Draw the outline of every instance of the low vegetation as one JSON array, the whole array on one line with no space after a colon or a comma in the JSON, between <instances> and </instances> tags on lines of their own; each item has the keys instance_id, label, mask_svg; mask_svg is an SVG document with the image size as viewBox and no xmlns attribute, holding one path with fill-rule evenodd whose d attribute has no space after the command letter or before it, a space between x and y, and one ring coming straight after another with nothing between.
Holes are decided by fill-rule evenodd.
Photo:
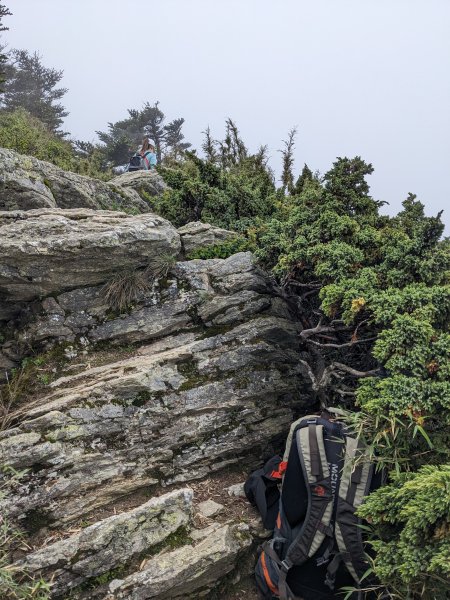
<instances>
[{"instance_id":1,"label":"low vegetation","mask_svg":"<svg viewBox=\"0 0 450 600\"><path fill-rule=\"evenodd\" d=\"M301 335L306 352L303 367L313 386L318 406L339 405L351 411L351 426L367 443L378 468L385 468L389 476L388 484L372 495L360 513L372 524L373 545L377 552L373 565L374 572L396 599L440 598L449 584L450 530L448 498L449 485L450 389L450 335L448 329L450 306L449 269L450 263L449 240L442 238L444 228L439 215L429 218L415 196L409 194L399 215L391 217L379 213L383 203L371 198L367 179L374 169L360 158L339 158L323 177L313 173L306 165L297 181L285 172L282 190L276 190L267 167L249 155L237 136L225 154L211 152L208 160L190 154L180 168L160 171L172 188L159 202L158 211L179 224L198 219L242 232L240 239L196 251L189 258L226 257L230 251L252 247L262 266L273 271L286 298L296 310L304 328ZM284 168L293 168L287 155ZM286 153L292 152L292 144L287 144Z\"/></svg>"},{"instance_id":2,"label":"low vegetation","mask_svg":"<svg viewBox=\"0 0 450 600\"><path fill-rule=\"evenodd\" d=\"M22 568L14 564L13 554L19 551L23 552L28 550L23 534L6 516L0 516L0 599L5 600L50 600L50 585L41 578L34 578ZM0 503L8 486L15 485L20 478L20 474L12 469L3 467L0 477Z\"/></svg>"}]
</instances>

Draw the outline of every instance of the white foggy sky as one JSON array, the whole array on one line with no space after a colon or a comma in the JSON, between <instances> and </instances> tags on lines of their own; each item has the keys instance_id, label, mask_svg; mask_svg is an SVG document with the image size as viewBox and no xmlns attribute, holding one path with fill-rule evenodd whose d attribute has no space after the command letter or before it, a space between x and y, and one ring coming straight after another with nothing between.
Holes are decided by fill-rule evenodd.
<instances>
[{"instance_id":1,"label":"white foggy sky","mask_svg":"<svg viewBox=\"0 0 450 600\"><path fill-rule=\"evenodd\" d=\"M124 0L3 0L15 15L3 20L11 29L2 36L9 46L41 52L45 65L65 70L63 83L69 90L63 101L70 113L64 126L76 139L95 140L95 130L105 130L108 122L125 118L127 108L140 108L145 101L158 101L169 120L183 115L186 120L184 131L187 140L199 149L203 131L209 124L215 137L222 136L225 118L231 116L237 123L247 144L254 150L261 144L269 144L272 165L279 172L280 156L278 152L290 128L297 124L296 173L306 161L313 170L327 171L337 156L361 156L375 167L375 173L369 179L373 197L391 203L384 211L396 214L408 192L414 192L425 205L427 214L434 214L447 206L450 152L450 0L164 0L131 2ZM443 214L448 230L450 209Z\"/></svg>"}]
</instances>

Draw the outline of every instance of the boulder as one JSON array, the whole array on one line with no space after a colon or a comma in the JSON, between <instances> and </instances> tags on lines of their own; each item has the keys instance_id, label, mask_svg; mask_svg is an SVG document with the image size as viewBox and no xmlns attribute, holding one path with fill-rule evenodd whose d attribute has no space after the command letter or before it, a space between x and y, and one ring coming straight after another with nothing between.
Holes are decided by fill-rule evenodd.
<instances>
[{"instance_id":1,"label":"boulder","mask_svg":"<svg viewBox=\"0 0 450 600\"><path fill-rule=\"evenodd\" d=\"M103 283L121 270L129 272L146 265L154 258L163 255L177 256L180 249L179 235L169 222L153 214L131 216L125 213L108 211L95 211L88 209L42 209L38 210L0 212L0 293L8 304L29 301L39 297L60 293L66 290Z\"/></svg>"},{"instance_id":2,"label":"boulder","mask_svg":"<svg viewBox=\"0 0 450 600\"><path fill-rule=\"evenodd\" d=\"M19 345L25 350L31 346L35 348L48 348L58 342L72 342L81 336L90 343L107 342L113 345L123 345L163 338L181 331L193 330L200 326L226 328L265 312L289 319L290 315L285 304L273 296L273 285L269 278L256 266L250 253L241 253L224 260L208 260L176 263L167 276L156 280L128 307L120 314L112 315L106 299L103 285L73 290L35 304L33 310L38 315L31 319L27 312L23 314L26 323L17 334Z\"/></svg>"},{"instance_id":3,"label":"boulder","mask_svg":"<svg viewBox=\"0 0 450 600\"><path fill-rule=\"evenodd\" d=\"M62 208L66 209L83 208L113 210L122 210L127 209L136 212L149 212L148 203L130 186L122 188L116 183L105 182L64 170L50 163L29 156L25 156L8 149L0 149L0 210L26 210L44 208Z\"/></svg>"},{"instance_id":4,"label":"boulder","mask_svg":"<svg viewBox=\"0 0 450 600\"><path fill-rule=\"evenodd\" d=\"M236 232L227 230L205 223L198 221L194 222L191 222L179 228L178 231L181 237L184 253L188 255L196 250L205 248L209 246L214 246L236 238L239 234Z\"/></svg>"},{"instance_id":5,"label":"boulder","mask_svg":"<svg viewBox=\"0 0 450 600\"><path fill-rule=\"evenodd\" d=\"M124 173L116 177L109 182L109 185L118 187L122 190L133 190L151 206L151 198L162 195L169 188L160 175L155 171L150 171L140 170L138 171Z\"/></svg>"}]
</instances>

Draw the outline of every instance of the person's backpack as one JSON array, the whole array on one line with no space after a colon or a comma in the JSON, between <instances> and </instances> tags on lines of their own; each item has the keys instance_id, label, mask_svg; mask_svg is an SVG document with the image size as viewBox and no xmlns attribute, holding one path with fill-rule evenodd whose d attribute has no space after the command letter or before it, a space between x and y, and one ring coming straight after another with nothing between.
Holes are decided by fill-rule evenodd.
<instances>
[{"instance_id":1,"label":"person's backpack","mask_svg":"<svg viewBox=\"0 0 450 600\"><path fill-rule=\"evenodd\" d=\"M140 153L135 153L130 159L129 164L127 170L129 172L131 172L144 169L145 167L143 158Z\"/></svg>"},{"instance_id":2,"label":"person's backpack","mask_svg":"<svg viewBox=\"0 0 450 600\"><path fill-rule=\"evenodd\" d=\"M367 455L367 451L358 440L348 434L344 424L334 417L339 412L330 409L321 416L305 416L293 423L289 433L283 458L274 457L261 469L250 476L244 487L248 500L259 508L266 529L274 529L273 538L262 545L255 572L259 595L264 600L276 598L283 600L325 600L341 597L337 595L339 588L369 586L375 583L373 578L367 574L369 567L363 541L361 523L355 512L369 491L381 485L382 473L375 474ZM281 482L281 492L276 493L275 481ZM363 597L359 592L352 597Z\"/></svg>"}]
</instances>

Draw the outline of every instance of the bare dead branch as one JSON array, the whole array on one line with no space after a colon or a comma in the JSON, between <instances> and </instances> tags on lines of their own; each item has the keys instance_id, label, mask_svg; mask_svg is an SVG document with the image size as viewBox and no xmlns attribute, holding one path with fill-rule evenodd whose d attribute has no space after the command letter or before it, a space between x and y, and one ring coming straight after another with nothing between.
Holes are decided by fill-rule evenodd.
<instances>
[{"instance_id":1,"label":"bare dead branch","mask_svg":"<svg viewBox=\"0 0 450 600\"><path fill-rule=\"evenodd\" d=\"M335 369L344 371L356 377L361 378L369 377L375 375L379 372L379 368L367 371L360 371L339 362L334 362L329 366Z\"/></svg>"},{"instance_id":2,"label":"bare dead branch","mask_svg":"<svg viewBox=\"0 0 450 600\"><path fill-rule=\"evenodd\" d=\"M315 341L311 339L306 339L307 343L313 344L318 347L323 348L338 348L338 349L346 347L350 347L358 344L367 343L375 340L376 336L373 337L360 340L356 340L340 344L336 343L322 343Z\"/></svg>"}]
</instances>

